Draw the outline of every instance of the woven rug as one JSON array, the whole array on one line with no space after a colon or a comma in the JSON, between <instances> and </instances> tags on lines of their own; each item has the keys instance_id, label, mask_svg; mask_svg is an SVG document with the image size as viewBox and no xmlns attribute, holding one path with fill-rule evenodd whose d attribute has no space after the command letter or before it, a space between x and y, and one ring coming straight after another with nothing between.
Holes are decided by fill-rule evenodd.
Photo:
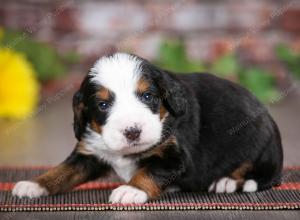
<instances>
[{"instance_id":1,"label":"woven rug","mask_svg":"<svg viewBox=\"0 0 300 220\"><path fill-rule=\"evenodd\" d=\"M295 209L300 209L300 167L289 167L284 170L283 184L270 190L254 193L237 193L227 194L201 193L187 193L181 192L164 194L160 199L151 201L145 204L138 205L134 204L111 204L107 203L111 190L121 184L120 180L113 176L85 184L78 187L72 191L67 193L53 196L49 196L36 199L20 199L12 196L11 191L15 183L20 180L27 180L44 172L50 168L44 167L30 167L14 168L10 167L0 168L0 211L69 211L93 210L97 211L106 210L272 210Z\"/></svg>"}]
</instances>

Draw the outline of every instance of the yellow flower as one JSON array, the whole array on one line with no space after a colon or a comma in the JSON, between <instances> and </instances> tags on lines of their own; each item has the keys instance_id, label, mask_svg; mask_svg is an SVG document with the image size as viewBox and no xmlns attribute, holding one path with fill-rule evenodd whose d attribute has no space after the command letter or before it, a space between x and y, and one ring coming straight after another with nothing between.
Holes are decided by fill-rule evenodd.
<instances>
[{"instance_id":1,"label":"yellow flower","mask_svg":"<svg viewBox=\"0 0 300 220\"><path fill-rule=\"evenodd\" d=\"M29 62L25 58L22 54L7 48L0 48L0 117L21 119L25 119L27 117L32 113L36 106L38 102L39 98L39 87L38 83L36 79L34 70Z\"/></svg>"}]
</instances>

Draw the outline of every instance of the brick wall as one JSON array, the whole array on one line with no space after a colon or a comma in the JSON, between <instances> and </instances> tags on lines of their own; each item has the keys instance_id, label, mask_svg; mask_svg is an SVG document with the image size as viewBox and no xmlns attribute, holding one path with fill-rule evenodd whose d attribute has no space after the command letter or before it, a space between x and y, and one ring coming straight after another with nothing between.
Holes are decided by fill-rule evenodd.
<instances>
[{"instance_id":1,"label":"brick wall","mask_svg":"<svg viewBox=\"0 0 300 220\"><path fill-rule=\"evenodd\" d=\"M257 60L261 62L274 60L273 49L278 42L287 42L300 51L300 1L294 0L275 0L271 1L255 0L230 0L226 1L216 0L177 0L122 0L104 0L100 1L92 0L18 0L0 0L0 25L11 28L21 30L41 41L53 44L61 51L70 50L75 50L84 55L87 60L94 60L96 56L115 50L128 50L148 58L153 58L157 53L157 49L161 41L167 37L180 37L184 39L190 55L195 58L204 59L211 59L224 51L233 50L247 51L245 58L252 60Z\"/></svg>"}]
</instances>

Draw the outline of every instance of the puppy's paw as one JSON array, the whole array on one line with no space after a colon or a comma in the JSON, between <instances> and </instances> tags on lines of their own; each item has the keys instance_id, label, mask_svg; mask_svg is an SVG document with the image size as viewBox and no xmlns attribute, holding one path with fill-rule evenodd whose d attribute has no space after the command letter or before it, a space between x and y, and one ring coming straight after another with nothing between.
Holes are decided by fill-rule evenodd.
<instances>
[{"instance_id":1,"label":"puppy's paw","mask_svg":"<svg viewBox=\"0 0 300 220\"><path fill-rule=\"evenodd\" d=\"M14 187L12 191L13 196L17 196L20 198L24 197L35 198L39 198L37 197L48 195L48 191L44 188L39 185L38 183L30 181L19 181Z\"/></svg>"},{"instance_id":2,"label":"puppy's paw","mask_svg":"<svg viewBox=\"0 0 300 220\"><path fill-rule=\"evenodd\" d=\"M136 203L134 204L145 203L148 199L148 195L143 191L134 187L127 185L123 185L113 190L110 196L109 201L109 202L114 203L124 203L122 204L129 203Z\"/></svg>"},{"instance_id":3,"label":"puppy's paw","mask_svg":"<svg viewBox=\"0 0 300 220\"><path fill-rule=\"evenodd\" d=\"M209 188L208 190L209 192L224 193L232 193L236 191L237 189L237 181L231 178L227 177L224 177L219 180L212 183Z\"/></svg>"},{"instance_id":4,"label":"puppy's paw","mask_svg":"<svg viewBox=\"0 0 300 220\"><path fill-rule=\"evenodd\" d=\"M246 180L243 186L243 192L256 192L258 190L258 186L256 181L251 179L247 180Z\"/></svg>"}]
</instances>

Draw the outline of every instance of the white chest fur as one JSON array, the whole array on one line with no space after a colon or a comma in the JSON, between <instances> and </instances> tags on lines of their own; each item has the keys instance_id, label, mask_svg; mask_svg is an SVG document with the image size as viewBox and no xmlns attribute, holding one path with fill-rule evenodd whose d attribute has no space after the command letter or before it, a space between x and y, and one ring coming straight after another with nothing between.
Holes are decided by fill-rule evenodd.
<instances>
[{"instance_id":1,"label":"white chest fur","mask_svg":"<svg viewBox=\"0 0 300 220\"><path fill-rule=\"evenodd\" d=\"M127 158L122 155L115 153L112 152L108 149L107 148L103 142L101 135L100 135L93 131L89 129L89 135L84 139L86 151L90 154L92 154L96 156L100 159L110 164L119 177L121 177L124 181L129 182L137 168L135 159Z\"/></svg>"},{"instance_id":2,"label":"white chest fur","mask_svg":"<svg viewBox=\"0 0 300 220\"><path fill-rule=\"evenodd\" d=\"M119 177L120 177L127 182L129 182L137 168L136 165L135 161L134 161L130 159L119 157L120 158L115 158L117 159L113 162L112 166L115 171Z\"/></svg>"}]
</instances>

